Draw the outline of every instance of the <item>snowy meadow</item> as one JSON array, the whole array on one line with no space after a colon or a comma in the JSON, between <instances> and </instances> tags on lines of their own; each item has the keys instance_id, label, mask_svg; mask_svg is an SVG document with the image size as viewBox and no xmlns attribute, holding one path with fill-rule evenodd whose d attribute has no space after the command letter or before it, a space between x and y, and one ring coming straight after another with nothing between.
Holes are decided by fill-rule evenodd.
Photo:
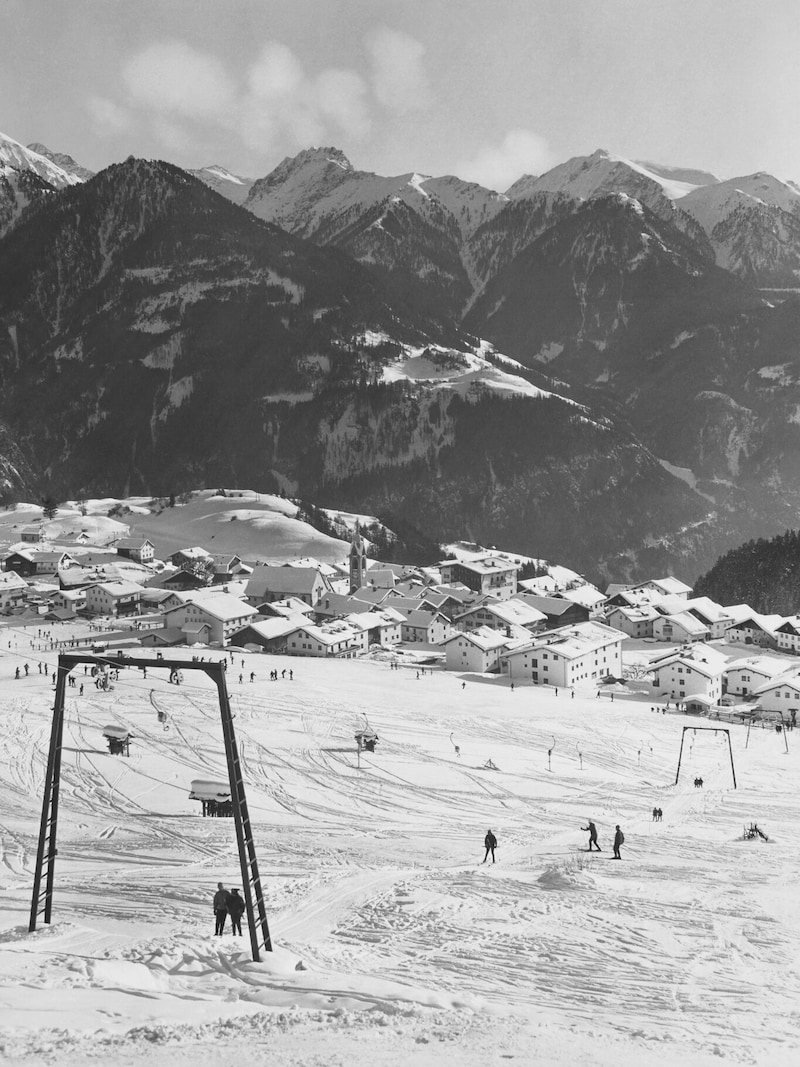
<instances>
[{"instance_id":1,"label":"snowy meadow","mask_svg":"<svg viewBox=\"0 0 800 1067\"><path fill-rule=\"evenodd\" d=\"M53 923L27 933L53 691L38 662L54 665L57 653L33 650L35 628L0 630L0 707L5 734L0 759L0 1056L11 1063L229 1064L238 1056L271 1064L572 1064L791 1064L800 1055L800 920L796 906L799 736L770 730L730 726L738 789L734 789L725 735L700 730L708 720L655 709L654 698L509 687L504 679L389 666L389 660L330 662L237 652L228 680L275 953L253 963L247 936L215 938L211 902L217 882L241 886L232 819L202 819L199 803L188 799L190 780L226 778L216 690L201 672L187 672L182 686L169 685L166 671L122 671L111 692L68 688ZM134 737L129 759L109 754L101 732L109 723L127 727ZM380 735L376 751L357 757L354 735L367 723ZM498 837L497 864L482 864L484 835L490 827ZM610 859L615 824L626 833L620 863ZM589 818L598 825L601 853L587 854ZM681 780L674 784L682 731L688 724ZM743 829L754 821L770 839L743 840ZM15 667L28 661L31 674L14 681Z\"/></svg>"}]
</instances>

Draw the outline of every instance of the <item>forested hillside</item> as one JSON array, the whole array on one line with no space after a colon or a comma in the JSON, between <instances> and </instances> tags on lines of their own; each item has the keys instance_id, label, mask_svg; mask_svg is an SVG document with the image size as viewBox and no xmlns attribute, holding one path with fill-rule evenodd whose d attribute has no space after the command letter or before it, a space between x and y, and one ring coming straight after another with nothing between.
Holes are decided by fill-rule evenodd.
<instances>
[{"instance_id":1,"label":"forested hillside","mask_svg":"<svg viewBox=\"0 0 800 1067\"><path fill-rule=\"evenodd\" d=\"M769 540L761 538L749 542L724 554L707 574L700 577L695 584L695 595L705 595L722 604L746 603L759 612L789 615L800 612L800 531L790 530Z\"/></svg>"}]
</instances>

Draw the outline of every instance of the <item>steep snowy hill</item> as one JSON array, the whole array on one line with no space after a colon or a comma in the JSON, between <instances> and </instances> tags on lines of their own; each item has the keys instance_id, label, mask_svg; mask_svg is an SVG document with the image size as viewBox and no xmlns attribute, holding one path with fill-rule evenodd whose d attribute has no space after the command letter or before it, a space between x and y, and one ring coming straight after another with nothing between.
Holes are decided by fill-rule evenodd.
<instances>
[{"instance_id":1,"label":"steep snowy hill","mask_svg":"<svg viewBox=\"0 0 800 1067\"><path fill-rule=\"evenodd\" d=\"M202 168L188 171L188 172L231 201L237 204L242 204L247 199L255 179L238 176L219 165L211 165Z\"/></svg>"},{"instance_id":2,"label":"steep snowy hill","mask_svg":"<svg viewBox=\"0 0 800 1067\"><path fill-rule=\"evenodd\" d=\"M46 158L66 172L74 175L84 182L93 176L95 172L79 164L69 155L65 153L56 153L51 151L43 144L37 142L27 145L28 150Z\"/></svg>"},{"instance_id":3,"label":"steep snowy hill","mask_svg":"<svg viewBox=\"0 0 800 1067\"><path fill-rule=\"evenodd\" d=\"M0 164L8 164L18 169L32 171L55 188L59 188L80 183L82 179L76 174L70 172L61 167L45 156L31 150L4 134L0 133Z\"/></svg>"},{"instance_id":4,"label":"steep snowy hill","mask_svg":"<svg viewBox=\"0 0 800 1067\"><path fill-rule=\"evenodd\" d=\"M768 174L761 172L693 190L681 202L681 207L698 221L708 236L715 251L718 264L758 286L800 288L800 187L791 182L783 182Z\"/></svg>"}]
</instances>

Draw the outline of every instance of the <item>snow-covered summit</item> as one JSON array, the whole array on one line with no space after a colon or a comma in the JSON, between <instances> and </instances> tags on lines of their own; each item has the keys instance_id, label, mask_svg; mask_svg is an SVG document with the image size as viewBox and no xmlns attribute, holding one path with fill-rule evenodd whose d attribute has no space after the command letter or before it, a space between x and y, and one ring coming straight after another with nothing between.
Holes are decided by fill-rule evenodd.
<instances>
[{"instance_id":1,"label":"snow-covered summit","mask_svg":"<svg viewBox=\"0 0 800 1067\"><path fill-rule=\"evenodd\" d=\"M26 146L28 150L44 157L68 173L72 174L83 182L94 176L94 172L78 163L74 158L65 153L53 152L40 142L35 142Z\"/></svg>"},{"instance_id":2,"label":"snow-covered summit","mask_svg":"<svg viewBox=\"0 0 800 1067\"><path fill-rule=\"evenodd\" d=\"M693 190L681 203L681 207L693 215L708 234L721 221L740 206L753 207L774 207L800 215L800 187L791 182L785 182L765 172L758 172L753 174L735 178Z\"/></svg>"},{"instance_id":3,"label":"snow-covered summit","mask_svg":"<svg viewBox=\"0 0 800 1067\"><path fill-rule=\"evenodd\" d=\"M20 170L25 170L34 172L54 187L58 188L81 183L83 179L74 174L69 172L43 155L31 150L12 138L0 132L0 163L8 164Z\"/></svg>"},{"instance_id":4,"label":"snow-covered summit","mask_svg":"<svg viewBox=\"0 0 800 1067\"><path fill-rule=\"evenodd\" d=\"M695 189L697 185L666 175L670 168L649 169L644 165L602 149L598 149L591 155L574 157L550 170L528 185L528 192L564 192L581 199L586 199L621 191L636 195L634 187L640 187L649 183L660 188L662 195L672 200L680 199Z\"/></svg>"}]
</instances>

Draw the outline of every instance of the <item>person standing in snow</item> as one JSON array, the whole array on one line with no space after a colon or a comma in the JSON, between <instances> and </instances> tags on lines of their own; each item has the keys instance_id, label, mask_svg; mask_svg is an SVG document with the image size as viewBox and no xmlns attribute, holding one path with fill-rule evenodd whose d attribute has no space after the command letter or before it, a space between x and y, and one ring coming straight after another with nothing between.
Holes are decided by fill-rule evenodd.
<instances>
[{"instance_id":1,"label":"person standing in snow","mask_svg":"<svg viewBox=\"0 0 800 1067\"><path fill-rule=\"evenodd\" d=\"M597 829L595 824L590 820L587 827L580 828L589 833L589 847L588 851L592 851L592 845L598 851L602 851L599 846L597 838Z\"/></svg>"},{"instance_id":2,"label":"person standing in snow","mask_svg":"<svg viewBox=\"0 0 800 1067\"><path fill-rule=\"evenodd\" d=\"M216 922L215 929L215 935L223 935L225 923L228 912L230 894L225 889L223 883L219 882L218 889L213 898L213 908Z\"/></svg>"},{"instance_id":3,"label":"person standing in snow","mask_svg":"<svg viewBox=\"0 0 800 1067\"><path fill-rule=\"evenodd\" d=\"M245 909L245 902L239 895L239 889L233 888L229 896L227 908L231 918L232 932L235 935L242 935L241 919Z\"/></svg>"},{"instance_id":4,"label":"person standing in snow","mask_svg":"<svg viewBox=\"0 0 800 1067\"><path fill-rule=\"evenodd\" d=\"M497 846L497 841L495 836L489 828L486 834L484 843L486 851L483 863L487 861L489 854L491 853L493 864L495 861L495 849Z\"/></svg>"},{"instance_id":5,"label":"person standing in snow","mask_svg":"<svg viewBox=\"0 0 800 1067\"><path fill-rule=\"evenodd\" d=\"M616 825L613 846L613 858L621 859L619 850L624 841L624 835L619 825Z\"/></svg>"}]
</instances>

